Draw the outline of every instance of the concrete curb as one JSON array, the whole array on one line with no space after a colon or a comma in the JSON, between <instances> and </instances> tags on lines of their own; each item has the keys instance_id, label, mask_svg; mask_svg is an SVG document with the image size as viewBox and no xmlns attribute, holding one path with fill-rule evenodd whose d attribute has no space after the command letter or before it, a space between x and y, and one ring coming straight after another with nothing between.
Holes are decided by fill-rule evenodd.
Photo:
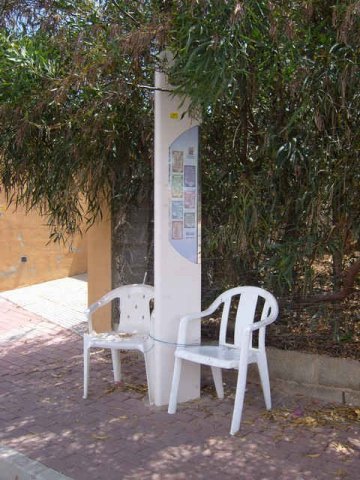
<instances>
[{"instance_id":1,"label":"concrete curb","mask_svg":"<svg viewBox=\"0 0 360 480\"><path fill-rule=\"evenodd\" d=\"M29 458L13 449L2 446L0 446L0 480L72 480L72 479L36 461L29 459Z\"/></svg>"},{"instance_id":2,"label":"concrete curb","mask_svg":"<svg viewBox=\"0 0 360 480\"><path fill-rule=\"evenodd\" d=\"M301 394L326 401L335 402L350 405L360 405L360 361L351 359L335 358L323 355L281 350L271 347L267 347L267 353L271 383L273 386L294 394Z\"/></svg>"}]
</instances>

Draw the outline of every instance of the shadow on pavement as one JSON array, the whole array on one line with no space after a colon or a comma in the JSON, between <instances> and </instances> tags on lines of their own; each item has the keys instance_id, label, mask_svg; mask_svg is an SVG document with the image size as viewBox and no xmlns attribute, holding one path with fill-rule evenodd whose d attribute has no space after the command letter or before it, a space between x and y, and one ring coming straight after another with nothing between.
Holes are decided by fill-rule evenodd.
<instances>
[{"instance_id":1,"label":"shadow on pavement","mask_svg":"<svg viewBox=\"0 0 360 480\"><path fill-rule=\"evenodd\" d=\"M49 328L34 335L26 335L1 343L0 360L0 399L0 442L76 480L115 479L252 479L354 479L358 474L359 452L350 441L358 435L358 425L345 424L338 428L324 426L315 428L279 423L266 417L260 388L254 382L248 385L241 432L235 437L228 436L233 401L230 393L224 401L217 400L208 386L204 390L201 399L181 406L177 414L168 416L165 408L148 407L145 386L146 381L142 357L134 353L124 354L124 382L118 386L113 385L110 357L101 350L92 355L89 400L82 400L82 338L70 331L49 323ZM273 391L274 407L296 408L300 400L303 404L312 401L293 397L286 397L279 392ZM225 376L230 392L234 377ZM32 326L44 321L33 315ZM208 384L208 377L204 376L204 383Z\"/></svg>"}]
</instances>

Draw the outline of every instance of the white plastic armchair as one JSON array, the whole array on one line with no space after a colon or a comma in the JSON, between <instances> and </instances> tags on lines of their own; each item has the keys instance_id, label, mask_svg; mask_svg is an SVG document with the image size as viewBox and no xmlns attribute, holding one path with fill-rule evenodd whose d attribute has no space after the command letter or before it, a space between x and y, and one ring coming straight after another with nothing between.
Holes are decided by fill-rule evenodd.
<instances>
[{"instance_id":1,"label":"white plastic armchair","mask_svg":"<svg viewBox=\"0 0 360 480\"><path fill-rule=\"evenodd\" d=\"M90 370L90 348L103 348L111 350L114 376L114 381L118 383L121 379L121 371L120 350L138 350L144 354L145 365L148 387L149 401L151 401L149 372L148 368L147 353L149 349L149 338L151 315L151 302L154 298L154 287L142 284L133 284L119 287L109 292L96 302L90 306L86 311L89 329L89 333L84 334L83 342L84 368L84 389L83 398L86 399L88 395L89 378ZM116 325L115 330L104 333L96 333L93 328L92 320L92 316L95 311L114 300L119 298L119 321Z\"/></svg>"},{"instance_id":2,"label":"white plastic armchair","mask_svg":"<svg viewBox=\"0 0 360 480\"><path fill-rule=\"evenodd\" d=\"M238 375L230 434L234 435L239 430L241 421L246 384L248 364L256 363L258 367L265 401L266 409L271 410L271 394L265 346L265 327L275 321L278 315L278 303L272 294L261 288L249 286L244 286L231 289L221 294L211 305L208 309L202 312L188 315L182 318L179 325L174 370L169 402L168 413L172 414L176 412L181 370L183 360L210 366L218 398L224 398L224 393L221 368L238 370ZM187 328L190 322L195 321L213 314L219 307L223 305L219 336L219 341L217 345L187 345ZM227 343L227 329L230 309L239 298L237 303L234 336L234 343ZM257 345L254 345L252 332L259 330ZM260 321L255 321L257 313L260 317Z\"/></svg>"}]
</instances>

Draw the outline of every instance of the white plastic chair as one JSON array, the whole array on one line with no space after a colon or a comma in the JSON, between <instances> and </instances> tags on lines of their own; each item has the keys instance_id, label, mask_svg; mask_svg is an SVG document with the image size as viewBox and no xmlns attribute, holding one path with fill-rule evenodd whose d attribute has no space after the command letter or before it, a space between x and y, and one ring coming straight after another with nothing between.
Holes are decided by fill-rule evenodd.
<instances>
[{"instance_id":1,"label":"white plastic chair","mask_svg":"<svg viewBox=\"0 0 360 480\"><path fill-rule=\"evenodd\" d=\"M238 369L238 375L235 399L230 434L234 435L240 427L247 375L248 364L257 362L266 406L267 410L271 409L271 398L269 377L265 347L265 327L277 319L278 313L278 303L272 294L258 287L244 286L231 289L221 294L211 305L208 309L202 312L184 316L180 321L175 356L175 363L169 402L168 413L172 414L176 412L181 370L183 360L210 366L218 398L224 398L224 393L221 369ZM186 345L187 337L187 328L189 323L210 315L215 312L222 303L223 305L218 345ZM237 301L235 297L239 297L236 313L234 336L234 343L227 343L227 330L230 308ZM252 332L259 330L257 346L253 344ZM255 322L256 314L259 314L260 320Z\"/></svg>"},{"instance_id":2,"label":"white plastic chair","mask_svg":"<svg viewBox=\"0 0 360 480\"><path fill-rule=\"evenodd\" d=\"M150 383L147 358L147 353L149 349L149 338L151 315L151 302L154 298L154 287L142 284L135 284L133 285L121 286L107 293L99 300L90 306L86 311L89 329L89 333L85 334L83 340L84 348L83 352L84 356L84 391L83 398L86 399L88 395L88 391L90 367L90 349L94 347L97 348L107 348L111 350L114 376L114 381L118 383L121 379L121 371L120 350L138 350L144 354L145 365L148 387L149 401L151 401L150 388ZM115 299L119 299L119 321L114 331L103 333L97 333L93 330L92 317L93 313L97 310Z\"/></svg>"}]
</instances>

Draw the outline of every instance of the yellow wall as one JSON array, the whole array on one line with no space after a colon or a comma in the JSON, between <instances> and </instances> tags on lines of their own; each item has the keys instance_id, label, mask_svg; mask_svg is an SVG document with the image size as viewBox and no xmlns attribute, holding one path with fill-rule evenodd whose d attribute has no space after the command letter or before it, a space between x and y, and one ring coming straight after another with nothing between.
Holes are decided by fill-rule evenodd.
<instances>
[{"instance_id":1,"label":"yellow wall","mask_svg":"<svg viewBox=\"0 0 360 480\"><path fill-rule=\"evenodd\" d=\"M93 303L106 293L110 291L112 287L111 274L111 222L109 212L104 210L103 220L97 222L91 227L87 233L88 249L88 304ZM95 330L99 332L109 330L111 322L111 304L109 304L94 313L93 320Z\"/></svg>"},{"instance_id":2,"label":"yellow wall","mask_svg":"<svg viewBox=\"0 0 360 480\"><path fill-rule=\"evenodd\" d=\"M0 291L9 290L19 287L38 283L67 276L71 276L86 272L87 268L87 244L86 237L76 237L71 247L53 243L46 244L49 240L49 230L46 224L46 220L34 212L26 214L25 210L20 208L15 212L13 207L6 209L6 203L4 195L0 193Z\"/></svg>"}]
</instances>

